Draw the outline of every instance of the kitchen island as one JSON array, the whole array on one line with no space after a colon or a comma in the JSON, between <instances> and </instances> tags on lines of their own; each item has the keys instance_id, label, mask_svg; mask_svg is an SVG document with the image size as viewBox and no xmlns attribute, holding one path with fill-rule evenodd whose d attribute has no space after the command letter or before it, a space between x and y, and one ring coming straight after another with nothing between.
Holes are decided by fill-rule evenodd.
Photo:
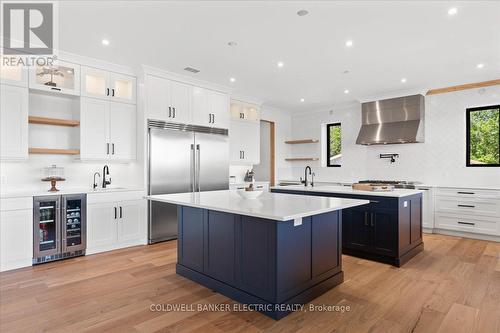
<instances>
[{"instance_id":1,"label":"kitchen island","mask_svg":"<svg viewBox=\"0 0 500 333\"><path fill-rule=\"evenodd\" d=\"M422 229L422 191L411 189L397 189L385 192L375 192L360 190L356 190L346 186L311 186L296 185L292 186L276 186L271 189L273 193L285 193L312 196L318 196L369 200L371 204L343 210L342 215L343 226L342 231L342 250L345 254L386 263L399 267L423 250Z\"/></svg>"},{"instance_id":2,"label":"kitchen island","mask_svg":"<svg viewBox=\"0 0 500 333\"><path fill-rule=\"evenodd\" d=\"M370 204L367 200L332 198L271 193L266 192L256 199L243 199L234 190L185 193L147 196L146 199L178 205L178 259L175 272L181 275L276 319L283 317L337 285L343 282L341 255L342 251L342 209Z\"/></svg>"}]
</instances>

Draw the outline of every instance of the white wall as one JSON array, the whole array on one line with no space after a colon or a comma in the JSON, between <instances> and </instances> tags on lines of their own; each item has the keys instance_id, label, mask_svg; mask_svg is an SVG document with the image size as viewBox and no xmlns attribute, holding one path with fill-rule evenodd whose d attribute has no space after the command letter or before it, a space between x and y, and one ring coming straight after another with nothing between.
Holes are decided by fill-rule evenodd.
<instances>
[{"instance_id":1,"label":"white wall","mask_svg":"<svg viewBox=\"0 0 500 333\"><path fill-rule=\"evenodd\" d=\"M425 123L425 143L413 144L378 146L360 146L354 144L361 124L361 105L357 104L340 108L333 108L332 115L327 111L295 116L291 119L294 138L319 138L321 124L329 122L342 122L343 158L343 166L339 168L320 167L319 161L309 163L320 180L335 180L354 181L362 179L395 179L422 181L429 184L463 186L500 186L500 168L465 168L465 109L471 107L500 104L500 85L486 88L468 90L444 94L433 95L426 97ZM377 156L381 153L397 153L401 156L392 166L388 160L382 160ZM318 144L298 152L294 151L295 154L302 153L319 154L320 145ZM302 176L304 164L295 164L293 170L294 179Z\"/></svg>"}]
</instances>

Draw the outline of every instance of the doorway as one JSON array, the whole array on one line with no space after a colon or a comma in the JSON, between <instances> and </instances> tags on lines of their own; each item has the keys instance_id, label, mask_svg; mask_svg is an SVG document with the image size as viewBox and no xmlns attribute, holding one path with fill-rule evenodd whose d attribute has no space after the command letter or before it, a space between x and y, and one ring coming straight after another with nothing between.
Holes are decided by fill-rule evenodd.
<instances>
[{"instance_id":1,"label":"doorway","mask_svg":"<svg viewBox=\"0 0 500 333\"><path fill-rule=\"evenodd\" d=\"M271 121L265 120L260 120L260 162L258 165L254 165L254 170L257 180L262 181L269 181L271 187L275 185L275 123Z\"/></svg>"}]
</instances>

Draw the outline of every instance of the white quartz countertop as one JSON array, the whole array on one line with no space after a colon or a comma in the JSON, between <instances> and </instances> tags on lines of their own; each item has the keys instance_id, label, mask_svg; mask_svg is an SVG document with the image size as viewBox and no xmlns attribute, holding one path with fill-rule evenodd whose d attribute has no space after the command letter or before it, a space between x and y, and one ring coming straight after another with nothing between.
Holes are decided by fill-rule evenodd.
<instances>
[{"instance_id":1,"label":"white quartz countertop","mask_svg":"<svg viewBox=\"0 0 500 333\"><path fill-rule=\"evenodd\" d=\"M167 194L146 196L146 199L180 205L219 211L224 212L281 221L286 221L367 204L367 200L332 198L313 196L301 196L290 194L285 194L265 192L259 197L255 199L243 199L236 191L226 190L220 191L213 191L190 193Z\"/></svg>"},{"instance_id":2,"label":"white quartz countertop","mask_svg":"<svg viewBox=\"0 0 500 333\"><path fill-rule=\"evenodd\" d=\"M383 192L379 192L359 190L355 190L350 187L346 186L322 186L306 187L302 185L294 185L290 186L275 186L271 188L275 189L293 191L317 192L334 193L344 194L363 195L370 196L389 197L393 197L398 198L418 194L423 192L422 190L404 189L396 189L393 191Z\"/></svg>"},{"instance_id":3,"label":"white quartz countertop","mask_svg":"<svg viewBox=\"0 0 500 333\"><path fill-rule=\"evenodd\" d=\"M109 187L105 189L100 188L95 190L91 188L87 187L73 187L71 188L62 188L57 192L50 192L38 188L32 189L22 189L2 190L0 193L0 198L4 199L5 198L31 197L36 196L62 195L75 194L79 194L86 193L84 194L105 193L121 192L130 191L143 191L143 188L133 187Z\"/></svg>"}]
</instances>

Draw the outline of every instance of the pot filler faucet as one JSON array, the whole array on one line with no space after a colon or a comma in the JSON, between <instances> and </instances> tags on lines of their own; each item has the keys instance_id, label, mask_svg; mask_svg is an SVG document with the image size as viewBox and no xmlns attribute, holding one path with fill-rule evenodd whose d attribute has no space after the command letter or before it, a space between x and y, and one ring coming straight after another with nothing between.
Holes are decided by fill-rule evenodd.
<instances>
[{"instance_id":1,"label":"pot filler faucet","mask_svg":"<svg viewBox=\"0 0 500 333\"><path fill-rule=\"evenodd\" d=\"M106 178L108 178L105 176L109 176L109 168L106 164L103 169L103 174L102 178L103 180L102 184L102 188L106 188L106 186L111 184L111 179L110 177L108 181Z\"/></svg>"}]
</instances>

